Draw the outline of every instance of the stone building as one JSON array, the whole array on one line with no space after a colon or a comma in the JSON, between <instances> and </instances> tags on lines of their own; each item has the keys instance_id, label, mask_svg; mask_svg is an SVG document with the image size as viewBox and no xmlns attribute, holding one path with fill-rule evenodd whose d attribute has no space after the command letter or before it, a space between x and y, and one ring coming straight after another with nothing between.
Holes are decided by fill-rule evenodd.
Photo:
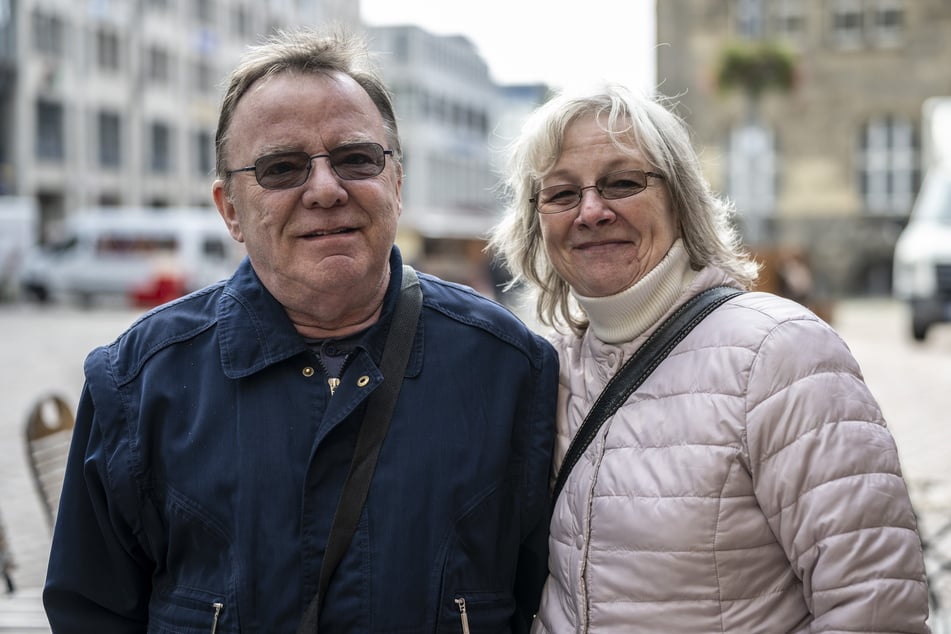
<instances>
[{"instance_id":1,"label":"stone building","mask_svg":"<svg viewBox=\"0 0 951 634\"><path fill-rule=\"evenodd\" d=\"M920 183L922 168L922 105L928 97L951 94L951 4L946 0L658 0L657 5L657 91L677 102L677 111L690 123L714 188L735 200L748 243L766 252L787 248L805 253L823 290L832 295L889 292L893 244L907 219ZM754 98L742 90L723 90L720 72L727 50L765 45L786 53L793 64L789 90L766 90Z\"/></svg>"},{"instance_id":2,"label":"stone building","mask_svg":"<svg viewBox=\"0 0 951 634\"><path fill-rule=\"evenodd\" d=\"M253 44L276 28L333 22L359 28L359 2L350 0L307 0L253 3L242 0L0 0L0 192L35 198L44 229L81 206L211 206L210 185L214 169L214 137L223 80L247 45Z\"/></svg>"}]
</instances>

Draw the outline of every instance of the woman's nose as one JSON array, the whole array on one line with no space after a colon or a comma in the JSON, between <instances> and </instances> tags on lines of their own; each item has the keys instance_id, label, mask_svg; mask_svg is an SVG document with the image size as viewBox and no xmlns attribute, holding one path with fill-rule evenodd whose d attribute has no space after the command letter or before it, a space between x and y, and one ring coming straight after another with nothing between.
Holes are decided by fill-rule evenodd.
<instances>
[{"instance_id":1,"label":"woman's nose","mask_svg":"<svg viewBox=\"0 0 951 634\"><path fill-rule=\"evenodd\" d=\"M613 211L602 197L595 186L583 188L580 193L581 197L579 204L578 216L576 220L583 224L600 224L612 220L615 216Z\"/></svg>"}]
</instances>

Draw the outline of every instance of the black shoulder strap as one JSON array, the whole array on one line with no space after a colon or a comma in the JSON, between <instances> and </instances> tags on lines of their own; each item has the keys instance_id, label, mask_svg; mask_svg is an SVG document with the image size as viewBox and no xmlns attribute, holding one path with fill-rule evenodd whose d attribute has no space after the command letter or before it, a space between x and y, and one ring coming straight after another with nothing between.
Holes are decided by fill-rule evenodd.
<instances>
[{"instance_id":1,"label":"black shoulder strap","mask_svg":"<svg viewBox=\"0 0 951 634\"><path fill-rule=\"evenodd\" d=\"M552 498L552 506L556 502L570 472L597 433L603 422L615 412L643 382L679 342L701 321L718 306L731 298L744 292L734 288L721 286L708 289L693 297L670 316L645 342L611 379L598 397L570 444L556 478Z\"/></svg>"},{"instance_id":2,"label":"black shoulder strap","mask_svg":"<svg viewBox=\"0 0 951 634\"><path fill-rule=\"evenodd\" d=\"M350 468L335 513L320 571L317 593L310 603L297 630L298 634L313 634L317 632L318 614L331 577L349 547L367 497L376 463L402 383L415 336L421 307L422 297L419 281L412 267L404 266L402 284L393 319L386 338L381 366L384 381L369 397L366 411L358 436Z\"/></svg>"}]
</instances>

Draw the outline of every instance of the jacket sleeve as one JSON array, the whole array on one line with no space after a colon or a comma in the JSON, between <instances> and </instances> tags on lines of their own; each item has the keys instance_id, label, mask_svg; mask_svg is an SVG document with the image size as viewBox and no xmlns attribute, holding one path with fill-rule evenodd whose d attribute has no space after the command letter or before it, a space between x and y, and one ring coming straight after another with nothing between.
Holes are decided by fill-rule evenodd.
<instances>
[{"instance_id":1,"label":"jacket sleeve","mask_svg":"<svg viewBox=\"0 0 951 634\"><path fill-rule=\"evenodd\" d=\"M132 529L119 511L120 504L113 483L117 477L131 479L130 473L113 473L121 469L128 459L109 440L116 437L122 422L109 414L109 406L98 409L90 375L102 370L107 358L106 348L91 353L86 365L87 379L80 399L53 538L43 599L52 630L56 634L143 632L147 626L151 568L134 538ZM118 402L118 394L104 392L104 402Z\"/></svg>"},{"instance_id":2,"label":"jacket sleeve","mask_svg":"<svg viewBox=\"0 0 951 634\"><path fill-rule=\"evenodd\" d=\"M763 340L750 371L747 411L748 446L756 496L802 585L805 600L814 618L809 631L927 632L928 602L923 556L915 516L901 471L896 445L849 349L832 329L812 317L778 322Z\"/></svg>"},{"instance_id":3,"label":"jacket sleeve","mask_svg":"<svg viewBox=\"0 0 951 634\"><path fill-rule=\"evenodd\" d=\"M555 417L558 381L558 359L553 347L546 341L538 339L538 355L540 362L533 378L533 389L526 391L525 399L529 401L528 416L520 423L526 426L528 441L525 456L525 469L522 513L523 537L519 553L514 592L517 604L511 627L513 634L528 632L538 607L542 591L548 572L548 539L551 504L549 485L555 434Z\"/></svg>"}]
</instances>

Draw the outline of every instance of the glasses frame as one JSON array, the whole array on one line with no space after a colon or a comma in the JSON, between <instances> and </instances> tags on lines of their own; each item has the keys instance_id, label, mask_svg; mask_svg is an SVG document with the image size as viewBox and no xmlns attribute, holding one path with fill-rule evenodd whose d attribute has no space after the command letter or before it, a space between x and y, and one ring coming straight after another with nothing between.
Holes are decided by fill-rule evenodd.
<instances>
[{"instance_id":1,"label":"glasses frame","mask_svg":"<svg viewBox=\"0 0 951 634\"><path fill-rule=\"evenodd\" d=\"M256 159L253 165L225 171L225 175L229 177L235 173L248 172L253 172L258 185L265 189L276 191L296 188L306 183L311 174L314 160L318 158L329 158L338 151L354 148L373 146L378 147L383 156L378 173L355 177L348 177L340 173L332 160L329 160L330 166L336 176L342 180L351 181L364 180L378 176L384 171L386 164L386 156L393 156L393 150L384 148L380 143L372 142L359 142L340 145L327 152L310 155L303 151L294 151L278 152L264 155ZM307 165L300 182L296 182L280 187L269 187L261 182L261 176L258 172L259 164L263 161L282 156L296 156L307 157Z\"/></svg>"},{"instance_id":2,"label":"glasses frame","mask_svg":"<svg viewBox=\"0 0 951 634\"><path fill-rule=\"evenodd\" d=\"M625 169L607 173L598 178L594 185L584 186L575 186L566 184L547 187L536 190L528 200L533 205L537 213L545 215L554 215L577 208L582 201L584 191L588 189L595 189L600 197L605 200L618 200L628 198L643 192L650 186L650 178L666 180L666 175L657 172L634 169ZM642 188L629 194L621 196L604 196L605 180L614 175L623 173L639 173L644 175L644 184ZM577 194L577 200L570 206L553 211L545 211L540 208L539 194L547 189L556 188L568 188L574 187Z\"/></svg>"}]
</instances>

